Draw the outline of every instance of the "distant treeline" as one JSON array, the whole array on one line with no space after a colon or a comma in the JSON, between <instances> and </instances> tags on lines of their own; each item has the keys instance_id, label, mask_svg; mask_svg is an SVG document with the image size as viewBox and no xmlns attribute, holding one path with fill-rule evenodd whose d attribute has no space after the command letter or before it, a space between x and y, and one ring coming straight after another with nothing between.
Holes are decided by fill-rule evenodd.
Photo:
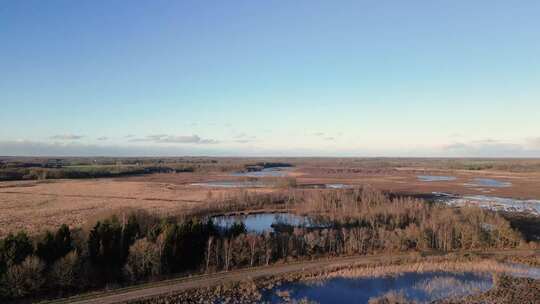
<instances>
[{"instance_id":1,"label":"distant treeline","mask_svg":"<svg viewBox=\"0 0 540 304\"><path fill-rule=\"evenodd\" d=\"M382 158L331 158L296 160L309 167L324 169L341 173L351 173L362 172L368 170L387 170L395 168L416 168L420 170L440 169L457 170L469 170L473 171L482 170L491 170L511 172L540 172L540 158L517 158L513 159L505 158L495 159L497 158L453 158Z\"/></svg>"},{"instance_id":2,"label":"distant treeline","mask_svg":"<svg viewBox=\"0 0 540 304\"><path fill-rule=\"evenodd\" d=\"M358 189L304 194L293 193L285 202L283 194L274 200L266 194L262 195L260 204L269 206L273 204L286 205L302 212L324 217L332 225L325 228L312 228L282 227L279 232L247 233L243 224L236 224L228 228L217 228L211 220L189 216L182 219L160 219L140 211L122 214L99 221L86 230L71 230L63 224L55 233L48 232L32 240L24 231L0 240L0 296L6 299L28 297L54 297L98 288L120 286L148 280L155 280L177 274L208 272L271 264L276 262L325 256L364 254L380 254L411 251L448 251L497 248L511 248L526 245L519 234L510 228L508 222L492 212L474 208L453 208L431 205L414 199L392 199L368 189ZM257 202L257 195L251 195L250 202Z\"/></svg>"},{"instance_id":3,"label":"distant treeline","mask_svg":"<svg viewBox=\"0 0 540 304\"><path fill-rule=\"evenodd\" d=\"M220 172L248 170L249 171L275 167L287 167L291 164L279 162L259 162L254 165L250 165L248 160L209 159L203 158L175 159L163 158L165 159L127 158L123 159L105 158L92 159L88 158L63 159L21 158L0 160L0 181L72 178L93 178L116 177L135 175L158 173L203 172L215 171Z\"/></svg>"},{"instance_id":4,"label":"distant treeline","mask_svg":"<svg viewBox=\"0 0 540 304\"><path fill-rule=\"evenodd\" d=\"M16 168L0 169L0 181L17 180L55 179L68 178L93 178L116 177L135 175L157 173L191 172L193 172L195 168L191 167L173 168L165 166L150 166L146 167L130 166L92 166L84 167L45 168L28 167L20 168Z\"/></svg>"}]
</instances>

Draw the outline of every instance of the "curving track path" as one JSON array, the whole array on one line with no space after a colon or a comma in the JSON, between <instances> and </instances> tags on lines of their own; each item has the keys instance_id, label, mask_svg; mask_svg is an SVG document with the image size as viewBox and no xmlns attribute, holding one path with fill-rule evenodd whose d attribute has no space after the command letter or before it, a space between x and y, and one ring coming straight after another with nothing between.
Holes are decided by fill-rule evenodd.
<instances>
[{"instance_id":1,"label":"curving track path","mask_svg":"<svg viewBox=\"0 0 540 304\"><path fill-rule=\"evenodd\" d=\"M90 294L49 302L47 304L73 303L82 304L106 304L121 303L134 300L154 297L167 294L180 292L188 289L215 286L227 282L244 280L249 278L254 279L269 276L280 275L288 273L319 269L334 266L346 265L354 263L359 265L364 264L369 264L375 262L387 262L409 257L409 254L402 254L398 255L376 256L363 256L343 257L327 259L322 259L277 265L273 265L211 274L207 275L200 275L169 280L148 284L138 285L109 292ZM486 256L499 255L540 254L540 250L504 250L500 251L476 252L470 253L485 254ZM424 255L438 255L441 253L427 253Z\"/></svg>"}]
</instances>

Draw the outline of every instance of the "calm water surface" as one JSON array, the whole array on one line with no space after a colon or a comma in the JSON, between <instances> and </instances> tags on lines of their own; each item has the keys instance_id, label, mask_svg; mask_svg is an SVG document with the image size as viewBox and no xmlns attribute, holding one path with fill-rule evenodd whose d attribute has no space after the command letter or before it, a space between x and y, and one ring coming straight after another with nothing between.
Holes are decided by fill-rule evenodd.
<instances>
[{"instance_id":1,"label":"calm water surface","mask_svg":"<svg viewBox=\"0 0 540 304\"><path fill-rule=\"evenodd\" d=\"M420 175L416 177L418 178L418 180L425 182L445 181L451 181L456 180L456 177L452 176L444 176L426 175Z\"/></svg>"},{"instance_id":2,"label":"calm water surface","mask_svg":"<svg viewBox=\"0 0 540 304\"><path fill-rule=\"evenodd\" d=\"M407 273L397 276L370 278L335 278L321 282L299 282L287 283L273 289L264 291L263 300L273 303L282 303L282 299L275 293L279 291L288 291L293 299L298 300L304 298L321 303L367 303L372 298L379 297L390 292L402 293L407 299L416 301L420 303L428 303L434 300L456 296L462 296L481 291L488 291L493 285L492 275L479 273L464 273L430 272L428 273Z\"/></svg>"},{"instance_id":3,"label":"calm water surface","mask_svg":"<svg viewBox=\"0 0 540 304\"><path fill-rule=\"evenodd\" d=\"M482 187L489 187L498 188L511 187L513 183L505 181L500 181L495 179L481 178L475 178L470 182L465 184L465 186Z\"/></svg>"},{"instance_id":4,"label":"calm water surface","mask_svg":"<svg viewBox=\"0 0 540 304\"><path fill-rule=\"evenodd\" d=\"M217 216L212 218L214 223L219 227L226 228L238 222L243 222L247 231L261 233L268 231L273 231L276 226L283 225L297 227L313 227L317 225L314 220L306 216L297 215L289 213L260 213L258 214L236 215L231 215Z\"/></svg>"},{"instance_id":5,"label":"calm water surface","mask_svg":"<svg viewBox=\"0 0 540 304\"><path fill-rule=\"evenodd\" d=\"M262 171L240 172L233 173L230 175L234 176L243 177L285 177L292 168L293 167L274 167L270 168L266 168L261 170Z\"/></svg>"}]
</instances>

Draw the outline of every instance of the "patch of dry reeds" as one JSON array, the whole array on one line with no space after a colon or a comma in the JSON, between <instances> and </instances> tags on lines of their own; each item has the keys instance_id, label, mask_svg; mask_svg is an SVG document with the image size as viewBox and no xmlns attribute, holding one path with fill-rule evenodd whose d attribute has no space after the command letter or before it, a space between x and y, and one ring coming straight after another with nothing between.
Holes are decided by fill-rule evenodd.
<instances>
[{"instance_id":1,"label":"patch of dry reeds","mask_svg":"<svg viewBox=\"0 0 540 304\"><path fill-rule=\"evenodd\" d=\"M406 273L448 272L461 273L469 272L488 273L503 273L526 274L528 270L521 268L515 268L510 265L491 260L468 261L464 262L455 260L449 260L445 261L423 261L403 264L387 265L375 265L355 267L354 265L346 268L330 271L322 276L325 279L338 278L359 278L374 277L397 276Z\"/></svg>"}]
</instances>

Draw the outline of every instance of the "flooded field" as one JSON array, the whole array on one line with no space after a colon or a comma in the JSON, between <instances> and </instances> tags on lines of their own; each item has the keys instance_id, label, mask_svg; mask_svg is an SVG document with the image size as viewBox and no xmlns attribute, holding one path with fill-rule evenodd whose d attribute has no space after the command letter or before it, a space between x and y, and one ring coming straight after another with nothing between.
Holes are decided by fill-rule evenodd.
<instances>
[{"instance_id":1,"label":"flooded field","mask_svg":"<svg viewBox=\"0 0 540 304\"><path fill-rule=\"evenodd\" d=\"M481 195L467 196L460 197L444 193L433 193L438 196L437 201L445 203L449 205L461 206L468 205L472 205L491 210L513 212L523 212L540 215L540 200L524 200Z\"/></svg>"},{"instance_id":2,"label":"flooded field","mask_svg":"<svg viewBox=\"0 0 540 304\"><path fill-rule=\"evenodd\" d=\"M212 218L214 223L219 227L226 228L231 226L235 223L243 222L248 232L252 232L261 233L274 230L279 227L310 227L321 226L312 219L306 216L302 216L289 213L256 213L258 214L236 215L231 215L217 216Z\"/></svg>"},{"instance_id":3,"label":"flooded field","mask_svg":"<svg viewBox=\"0 0 540 304\"><path fill-rule=\"evenodd\" d=\"M410 167L357 167L352 164L348 167L329 162L326 166L313 166L296 164L295 173L298 185L307 185L342 184L358 186L368 185L376 189L387 192L428 193L436 191L452 193L460 195L484 195L488 193L492 196L540 200L540 172L513 172L489 170L464 170L442 169L426 166L420 168Z\"/></svg>"},{"instance_id":4,"label":"flooded field","mask_svg":"<svg viewBox=\"0 0 540 304\"><path fill-rule=\"evenodd\" d=\"M361 168L353 164L345 165L333 160L325 160L329 163L323 166L306 163L295 163L293 167L266 168L260 171L239 173L240 167L228 170L174 173L161 173L97 179L59 179L40 181L6 181L0 183L0 236L23 229L36 233L44 229L52 229L64 223L74 227L79 227L93 217L101 213L126 208L138 208L161 214L174 214L183 212L207 200L209 192L215 197L240 190L253 191L279 191L287 178L294 179L298 190L326 190L368 186L374 189L392 193L419 193L428 195L434 192L452 193L456 195L450 203L462 204L466 201L495 209L539 212L537 207L540 200L540 172L501 172L479 171L437 170L426 165L421 168ZM470 185L465 187L464 183L476 183L489 186ZM285 178L275 177L286 174Z\"/></svg>"},{"instance_id":5,"label":"flooded field","mask_svg":"<svg viewBox=\"0 0 540 304\"><path fill-rule=\"evenodd\" d=\"M288 172L293 168L289 167L274 167L270 168L266 168L259 171L237 172L228 174L231 176L238 177L244 177L248 180L232 181L212 181L206 182L192 183L189 185L196 186L215 188L258 188L271 187L275 186L275 182L273 183L267 180L265 182L264 178L280 178L288 176ZM258 180L258 178L262 178L262 180Z\"/></svg>"}]
</instances>

